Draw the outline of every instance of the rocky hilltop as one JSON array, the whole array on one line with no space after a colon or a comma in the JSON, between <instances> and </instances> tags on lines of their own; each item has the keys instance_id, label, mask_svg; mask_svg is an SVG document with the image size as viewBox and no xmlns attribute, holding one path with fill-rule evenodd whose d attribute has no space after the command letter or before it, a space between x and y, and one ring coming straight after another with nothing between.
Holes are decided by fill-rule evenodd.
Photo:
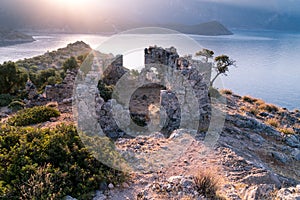
<instances>
[{"instance_id":1,"label":"rocky hilltop","mask_svg":"<svg viewBox=\"0 0 300 200\"><path fill-rule=\"evenodd\" d=\"M129 136L116 129L117 125L112 116L112 104L116 105L116 100L107 94L110 88L118 82L119 77L124 76L130 72L122 66L122 56L118 56L113 59L111 55L106 55L112 62L104 73L108 78L103 80L106 97L102 91L97 92L95 87L84 87L89 85L82 85L78 88L81 92L78 98L89 94L91 102L81 101L78 108L87 111L83 117L88 119L90 115L96 115L96 123L100 124L118 154L124 157L133 166L129 172L130 178L125 182L115 185L108 182L101 183L93 198L95 200L118 199L196 199L203 200L212 199L255 200L270 200L274 199L285 200L299 200L300 193L300 110L291 111L269 104L260 99L234 94L229 90L224 90L219 93L209 93L206 78L207 74L201 73L195 73L195 67L201 63L178 55L175 48L164 49L159 47L150 47L145 49L145 63L151 66L140 73L146 77L155 80L154 64L165 65L174 77L173 82L178 83L177 77L185 77L192 84L191 88L187 87L182 90L196 89L196 105L202 115L194 120L217 122L221 129L202 127L198 129L190 129L178 126L179 104L181 97L190 100L186 93L177 92L178 99L174 98L171 85L164 88L159 85L148 85L137 90L131 99L131 111L139 114L148 119L152 112L157 114L161 111L153 103L161 102L169 120L167 132L155 131L142 135ZM104 53L98 60L90 63L90 70L86 72L81 68L77 71L68 71L64 81L52 87L46 87L45 103L56 102L61 115L57 117L52 117L50 121L34 125L38 127L53 127L61 123L73 123L71 102L76 100L72 92L75 81L93 83L93 78L97 77L97 69L101 68L104 63ZM89 121L85 121L84 127L91 128L96 127ZM190 109L182 107L182 112ZM123 110L117 118L122 118ZM225 120L214 121L219 117ZM120 84L129 89L129 85ZM122 107L118 105L117 109L121 111ZM6 122L7 118L3 118L2 122ZM74 199L68 195L69 200ZM151 122L145 120L146 124Z\"/></svg>"},{"instance_id":2,"label":"rocky hilltop","mask_svg":"<svg viewBox=\"0 0 300 200\"><path fill-rule=\"evenodd\" d=\"M89 53L92 50L90 46L85 43L81 41L76 41L78 42L71 43L69 44L65 47L49 52L49 51L42 55L36 56L31 58L27 58L20 60L16 62L18 66L26 68L28 68L31 66L36 66L40 69L44 69L52 67L53 68L61 68L65 60L72 56L76 57L80 55L84 55Z\"/></svg>"},{"instance_id":3,"label":"rocky hilltop","mask_svg":"<svg viewBox=\"0 0 300 200\"><path fill-rule=\"evenodd\" d=\"M34 41L33 37L17 31L11 30L5 28L1 28L0 26L0 46L4 46L17 44L22 43L32 42Z\"/></svg>"}]
</instances>

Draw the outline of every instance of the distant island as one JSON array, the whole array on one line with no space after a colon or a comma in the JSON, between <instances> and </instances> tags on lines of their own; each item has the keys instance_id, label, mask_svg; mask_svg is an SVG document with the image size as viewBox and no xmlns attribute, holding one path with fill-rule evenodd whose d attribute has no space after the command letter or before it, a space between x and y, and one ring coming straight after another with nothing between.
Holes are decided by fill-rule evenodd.
<instances>
[{"instance_id":1,"label":"distant island","mask_svg":"<svg viewBox=\"0 0 300 200\"><path fill-rule=\"evenodd\" d=\"M177 24L130 24L124 25L121 27L116 26L115 34L116 33L121 33L121 35L124 30L125 32L123 33L127 33L126 30L138 28L135 33L140 34L151 34L156 32L147 32L150 30L143 30L142 27L157 27L169 29L177 31L184 34L202 35L207 36L212 36L229 35L233 35L233 33L224 26L224 25L217 21L209 21L211 22L207 22L193 25ZM168 32L160 32L160 34L167 34L170 32L166 31Z\"/></svg>"},{"instance_id":2,"label":"distant island","mask_svg":"<svg viewBox=\"0 0 300 200\"><path fill-rule=\"evenodd\" d=\"M186 34L205 35L209 36L228 35L233 35L233 33L224 26L224 25L217 21L212 21L208 22L194 25L167 25L166 28L169 28Z\"/></svg>"},{"instance_id":3,"label":"distant island","mask_svg":"<svg viewBox=\"0 0 300 200\"><path fill-rule=\"evenodd\" d=\"M0 46L5 46L17 44L23 43L32 42L34 41L33 37L17 31L8 29L6 28L0 28Z\"/></svg>"},{"instance_id":4,"label":"distant island","mask_svg":"<svg viewBox=\"0 0 300 200\"><path fill-rule=\"evenodd\" d=\"M158 27L165 28L177 31L181 33L188 34L200 35L209 36L231 35L233 35L233 33L224 26L224 25L217 21L209 21L211 22L207 22L193 25L179 24L129 24L121 26L116 25L116 33L117 33L131 29L135 28L150 27ZM139 30L138 33L145 33L141 30Z\"/></svg>"}]
</instances>

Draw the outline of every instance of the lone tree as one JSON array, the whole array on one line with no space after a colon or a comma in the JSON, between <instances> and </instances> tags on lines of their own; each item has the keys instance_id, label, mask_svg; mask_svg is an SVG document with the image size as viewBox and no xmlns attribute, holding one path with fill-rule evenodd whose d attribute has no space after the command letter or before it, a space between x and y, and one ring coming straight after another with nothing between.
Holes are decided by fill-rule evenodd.
<instances>
[{"instance_id":1,"label":"lone tree","mask_svg":"<svg viewBox=\"0 0 300 200\"><path fill-rule=\"evenodd\" d=\"M226 72L229 71L229 66L235 66L235 63L236 61L229 58L229 56L225 55L222 55L215 57L214 62L215 60L215 64L214 67L217 73L213 79L211 80L210 85L211 86L212 86L214 82L219 75L224 74L226 76L227 76Z\"/></svg>"},{"instance_id":2,"label":"lone tree","mask_svg":"<svg viewBox=\"0 0 300 200\"><path fill-rule=\"evenodd\" d=\"M205 48L195 53L195 56L204 57L205 57L205 60L207 63L209 58L213 58L214 52L214 51L207 49L205 49Z\"/></svg>"}]
</instances>

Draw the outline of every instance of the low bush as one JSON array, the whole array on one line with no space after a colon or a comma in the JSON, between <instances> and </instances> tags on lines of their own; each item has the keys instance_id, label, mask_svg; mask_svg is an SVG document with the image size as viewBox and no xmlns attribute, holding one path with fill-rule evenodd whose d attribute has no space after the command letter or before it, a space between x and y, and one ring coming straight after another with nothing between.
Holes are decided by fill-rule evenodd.
<instances>
[{"instance_id":1,"label":"low bush","mask_svg":"<svg viewBox=\"0 0 300 200\"><path fill-rule=\"evenodd\" d=\"M37 106L35 107L26 109L18 111L15 115L8 119L8 123L9 125L18 126L25 126L29 125L34 124L45 122L50 120L50 118L60 116L60 112L57 109L49 107L43 106Z\"/></svg>"},{"instance_id":2,"label":"low bush","mask_svg":"<svg viewBox=\"0 0 300 200\"><path fill-rule=\"evenodd\" d=\"M65 72L68 70L73 70L79 68L79 66L75 57L72 56L63 63L63 68Z\"/></svg>"},{"instance_id":3,"label":"low bush","mask_svg":"<svg viewBox=\"0 0 300 200\"><path fill-rule=\"evenodd\" d=\"M10 94L0 94L0 107L7 106L10 104L13 98Z\"/></svg>"},{"instance_id":4,"label":"low bush","mask_svg":"<svg viewBox=\"0 0 300 200\"><path fill-rule=\"evenodd\" d=\"M30 127L15 127L7 125L0 125L0 186L0 199L6 200L29 199L61 199L68 194L78 199L92 199L89 195L99 188L101 183L112 183L115 185L120 184L128 178L124 173L108 167L92 156L92 155L84 146L74 125L62 125L52 128L37 129Z\"/></svg>"},{"instance_id":5,"label":"low bush","mask_svg":"<svg viewBox=\"0 0 300 200\"><path fill-rule=\"evenodd\" d=\"M14 112L24 109L25 105L23 102L19 101L14 101L12 102L7 106Z\"/></svg>"}]
</instances>

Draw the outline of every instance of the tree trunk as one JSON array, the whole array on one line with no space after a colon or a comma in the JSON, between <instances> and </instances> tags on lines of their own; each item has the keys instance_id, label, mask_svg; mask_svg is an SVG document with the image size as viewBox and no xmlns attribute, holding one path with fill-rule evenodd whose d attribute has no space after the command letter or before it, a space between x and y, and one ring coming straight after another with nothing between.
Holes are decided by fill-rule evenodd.
<instances>
[{"instance_id":1,"label":"tree trunk","mask_svg":"<svg viewBox=\"0 0 300 200\"><path fill-rule=\"evenodd\" d=\"M217 73L215 77L211 80L210 85L212 87L214 82L216 79L221 73Z\"/></svg>"}]
</instances>

